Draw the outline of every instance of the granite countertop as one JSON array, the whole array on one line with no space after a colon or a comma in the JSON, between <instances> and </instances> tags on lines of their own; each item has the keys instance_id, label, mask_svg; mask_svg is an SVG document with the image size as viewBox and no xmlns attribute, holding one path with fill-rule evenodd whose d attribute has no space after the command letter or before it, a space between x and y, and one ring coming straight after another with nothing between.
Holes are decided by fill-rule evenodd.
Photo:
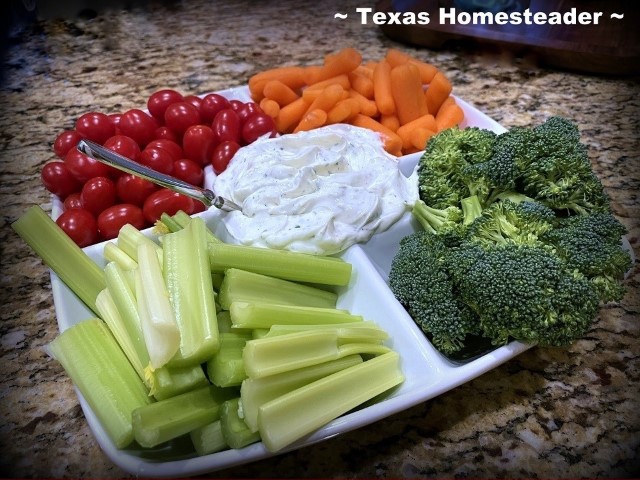
<instances>
[{"instance_id":1,"label":"granite countertop","mask_svg":"<svg viewBox=\"0 0 640 480\"><path fill-rule=\"evenodd\" d=\"M361 25L354 14L342 21L333 19L334 12L351 12L368 2L243 2L144 2L126 10L25 23L10 36L0 97L1 193L2 197L0 278L2 291L0 464L2 477L128 477L102 453L84 418L71 383L58 364L47 356L44 348L58 333L48 270L8 226L33 203L50 210L51 199L40 183L39 172L44 163L54 157L51 147L56 135L90 109L109 113L142 107L149 93L165 87L196 94L244 84L252 73L281 64L316 64L323 55L348 45L358 48L367 60L379 59L388 47L399 47L437 65L449 76L457 94L506 127L540 122L557 113L577 120L596 170L611 197L614 212L629 229L628 239L638 256L640 245L639 91L637 81L548 70L525 61L458 49L433 51L402 46L383 36L375 25ZM266 477L559 477L628 477L640 474L640 321L639 269L636 265L627 281L628 292L622 302L604 306L589 334L568 348L534 348L482 376L447 393L371 425L308 448L215 473L219 476Z\"/></svg>"}]
</instances>

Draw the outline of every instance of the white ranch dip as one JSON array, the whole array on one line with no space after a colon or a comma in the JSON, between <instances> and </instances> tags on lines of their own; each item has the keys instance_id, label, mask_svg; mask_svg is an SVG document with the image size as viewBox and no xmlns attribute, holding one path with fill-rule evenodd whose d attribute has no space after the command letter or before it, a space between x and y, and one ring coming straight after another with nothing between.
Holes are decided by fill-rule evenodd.
<instances>
[{"instance_id":1,"label":"white ranch dip","mask_svg":"<svg viewBox=\"0 0 640 480\"><path fill-rule=\"evenodd\" d=\"M385 230L409 210L418 197L417 179L415 175L407 179L399 170L396 158L385 152L379 135L370 130L343 124L339 124L301 133L269 139L262 138L238 151L225 171L215 179L214 188L217 194L229 199L242 207L242 212L234 211L225 215L224 222L229 234L242 244L317 254L332 254L343 250L355 243L368 240L374 233Z\"/></svg>"}]
</instances>

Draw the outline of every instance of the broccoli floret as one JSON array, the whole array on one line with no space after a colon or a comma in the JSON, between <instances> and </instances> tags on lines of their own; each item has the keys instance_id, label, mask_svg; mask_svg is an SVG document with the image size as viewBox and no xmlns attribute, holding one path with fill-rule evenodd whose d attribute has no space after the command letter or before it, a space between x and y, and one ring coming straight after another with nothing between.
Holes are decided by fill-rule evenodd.
<instances>
[{"instance_id":1,"label":"broccoli floret","mask_svg":"<svg viewBox=\"0 0 640 480\"><path fill-rule=\"evenodd\" d=\"M463 129L455 128L446 129L431 137L428 142L424 153L419 161L418 168L419 194L422 200L433 208L442 209L452 206L459 207L462 199L475 195L482 199L488 195L489 187L484 178L465 174L465 168L473 164L485 162L491 157L496 134L492 131L475 127L468 127Z\"/></svg>"},{"instance_id":2,"label":"broccoli floret","mask_svg":"<svg viewBox=\"0 0 640 480\"><path fill-rule=\"evenodd\" d=\"M632 267L632 260L630 254L622 245L621 238L626 232L626 228L610 213L595 212L587 215L576 215L560 219L555 229L547 233L544 237L544 241L554 246L556 255L563 259L568 268L576 270L592 282L602 301L618 301L624 296L626 289L621 282L625 274Z\"/></svg>"},{"instance_id":3,"label":"broccoli floret","mask_svg":"<svg viewBox=\"0 0 640 480\"><path fill-rule=\"evenodd\" d=\"M420 231L406 237L401 241L399 250L393 260L389 276L389 286L398 300L404 307L418 325L438 349L447 354L453 353L462 349L466 335L478 333L478 319L474 312L459 299L448 270L447 261L448 248L441 237L425 231Z\"/></svg>"},{"instance_id":4,"label":"broccoli floret","mask_svg":"<svg viewBox=\"0 0 640 480\"><path fill-rule=\"evenodd\" d=\"M583 335L588 329L596 315L598 306L598 297L591 284L582 277L566 269L562 261L549 250L538 246L507 243L486 248L475 242L467 242L454 249L450 255L450 262L458 267L453 276L463 302L471 307L479 317L482 335L488 337L497 345L504 344L513 339L529 343L547 346L558 346L567 344Z\"/></svg>"}]
</instances>

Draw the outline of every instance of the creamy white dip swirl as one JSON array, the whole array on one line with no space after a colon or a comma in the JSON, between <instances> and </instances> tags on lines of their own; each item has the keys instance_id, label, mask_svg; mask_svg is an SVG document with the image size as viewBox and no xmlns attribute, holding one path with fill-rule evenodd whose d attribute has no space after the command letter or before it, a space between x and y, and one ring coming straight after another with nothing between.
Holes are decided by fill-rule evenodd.
<instances>
[{"instance_id":1,"label":"creamy white dip swirl","mask_svg":"<svg viewBox=\"0 0 640 480\"><path fill-rule=\"evenodd\" d=\"M224 216L224 223L229 234L242 244L317 254L331 254L339 252L356 243L368 240L374 233L386 230L411 208L418 196L417 179L414 175L408 178L399 171L396 158L386 153L379 135L369 130L340 123L306 132L269 139L263 138L239 150L225 171L215 179L214 186L216 193L242 206L242 212L230 212Z\"/></svg>"}]
</instances>

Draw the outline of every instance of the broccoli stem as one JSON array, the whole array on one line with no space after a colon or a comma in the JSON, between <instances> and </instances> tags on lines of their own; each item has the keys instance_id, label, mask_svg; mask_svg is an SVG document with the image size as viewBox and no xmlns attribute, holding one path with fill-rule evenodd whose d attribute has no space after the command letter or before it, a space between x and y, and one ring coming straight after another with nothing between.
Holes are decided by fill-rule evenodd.
<instances>
[{"instance_id":1,"label":"broccoli stem","mask_svg":"<svg viewBox=\"0 0 640 480\"><path fill-rule=\"evenodd\" d=\"M472 223L475 219L481 215L482 211L482 207L480 203L479 199L477 195L472 196L468 197L461 200L461 205L463 213L463 225L468 225Z\"/></svg>"}]
</instances>

